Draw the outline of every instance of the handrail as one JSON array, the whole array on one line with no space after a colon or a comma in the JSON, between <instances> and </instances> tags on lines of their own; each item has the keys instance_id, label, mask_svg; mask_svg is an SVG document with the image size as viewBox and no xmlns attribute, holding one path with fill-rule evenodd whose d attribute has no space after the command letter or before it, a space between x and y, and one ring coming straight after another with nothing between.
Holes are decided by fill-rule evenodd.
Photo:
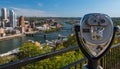
<instances>
[{"instance_id":1,"label":"handrail","mask_svg":"<svg viewBox=\"0 0 120 69\"><path fill-rule=\"evenodd\" d=\"M68 69L73 66L76 66L74 65L79 64L87 60L86 56L85 58L79 60L68 65L61 68L59 69Z\"/></svg>"},{"instance_id":2,"label":"handrail","mask_svg":"<svg viewBox=\"0 0 120 69\"><path fill-rule=\"evenodd\" d=\"M0 65L0 69L14 69L14 68L23 66L28 64L42 60L44 60L44 59L52 57L60 54L68 52L73 50L77 50L80 48L77 46L72 46L68 48L66 48L52 52L47 53L39 55L40 56L35 56L27 58L26 58L19 60L8 63ZM78 60L78 61L71 64L69 65L68 66L69 67L72 66L74 66L74 63L77 64L75 63L80 63L88 59L86 58L82 58L84 59ZM116 44L110 47L112 48L116 47L120 45L120 43ZM120 37L120 36L115 37L117 38ZM66 65L65 67L62 68L64 68L67 67Z\"/></svg>"},{"instance_id":3,"label":"handrail","mask_svg":"<svg viewBox=\"0 0 120 69\"><path fill-rule=\"evenodd\" d=\"M20 60L19 60L5 64L0 65L0 69L14 69L14 68L23 66L28 64L42 60L48 58L61 54L67 52L74 50L78 50L80 48L77 46L70 46L72 47L61 49L62 50L57 50L57 51L44 54L37 56L35 56L27 58Z\"/></svg>"},{"instance_id":4,"label":"handrail","mask_svg":"<svg viewBox=\"0 0 120 69\"><path fill-rule=\"evenodd\" d=\"M83 59L76 61L72 63L60 68L61 69L69 69L71 67L77 65L75 64L79 64L87 60L87 58L85 56ZM120 43L118 43L116 44L112 46L111 47L112 50L114 48L120 46ZM106 55L107 55L107 54L106 53Z\"/></svg>"}]
</instances>

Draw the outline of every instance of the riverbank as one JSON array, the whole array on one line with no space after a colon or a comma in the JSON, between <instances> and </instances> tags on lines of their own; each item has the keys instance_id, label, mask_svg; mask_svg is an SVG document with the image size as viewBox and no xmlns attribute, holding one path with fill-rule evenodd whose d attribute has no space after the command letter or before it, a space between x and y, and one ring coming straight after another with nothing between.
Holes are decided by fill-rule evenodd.
<instances>
[{"instance_id":1,"label":"riverbank","mask_svg":"<svg viewBox=\"0 0 120 69\"><path fill-rule=\"evenodd\" d=\"M0 57L8 56L13 55L19 52L19 48L17 48L15 49L10 51L6 53L0 54Z\"/></svg>"},{"instance_id":2,"label":"riverbank","mask_svg":"<svg viewBox=\"0 0 120 69\"><path fill-rule=\"evenodd\" d=\"M65 29L69 29L73 26L72 25L62 22L63 23L60 23L64 25L63 29L60 30L56 32L53 32L45 34L46 35L47 35L45 40L44 36L44 33L39 32L35 33L33 37L25 37L27 36L21 37L17 37L9 39L4 40L0 40L0 54L5 53L12 50L17 48L21 46L21 44L28 40L32 40L40 42L42 44L43 44L47 41L46 40L51 41L57 39L58 39L58 34L65 36L67 36L72 33L74 32L72 31L68 31ZM2 38L1 36L0 38Z\"/></svg>"},{"instance_id":3,"label":"riverbank","mask_svg":"<svg viewBox=\"0 0 120 69\"><path fill-rule=\"evenodd\" d=\"M56 32L60 31L61 28L57 28L55 29L48 30L42 31L39 32L48 33Z\"/></svg>"},{"instance_id":4,"label":"riverbank","mask_svg":"<svg viewBox=\"0 0 120 69\"><path fill-rule=\"evenodd\" d=\"M23 34L17 34L8 36L2 37L0 37L0 42L2 40L6 40L11 39L17 37L22 37L26 35Z\"/></svg>"}]
</instances>

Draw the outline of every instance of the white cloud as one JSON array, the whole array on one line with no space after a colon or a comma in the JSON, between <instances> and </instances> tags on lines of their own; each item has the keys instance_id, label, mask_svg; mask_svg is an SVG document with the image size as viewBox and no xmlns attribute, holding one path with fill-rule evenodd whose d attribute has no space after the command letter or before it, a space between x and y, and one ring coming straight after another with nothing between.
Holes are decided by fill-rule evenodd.
<instances>
[{"instance_id":1,"label":"white cloud","mask_svg":"<svg viewBox=\"0 0 120 69\"><path fill-rule=\"evenodd\" d=\"M38 3L38 6L42 7L44 5L42 3Z\"/></svg>"},{"instance_id":2,"label":"white cloud","mask_svg":"<svg viewBox=\"0 0 120 69\"><path fill-rule=\"evenodd\" d=\"M30 16L33 17L31 16L42 17L58 17L58 15L56 14L54 14L43 11L32 9L26 9L22 8L10 7L10 8L14 10L17 15L19 16L23 15L24 16Z\"/></svg>"}]
</instances>

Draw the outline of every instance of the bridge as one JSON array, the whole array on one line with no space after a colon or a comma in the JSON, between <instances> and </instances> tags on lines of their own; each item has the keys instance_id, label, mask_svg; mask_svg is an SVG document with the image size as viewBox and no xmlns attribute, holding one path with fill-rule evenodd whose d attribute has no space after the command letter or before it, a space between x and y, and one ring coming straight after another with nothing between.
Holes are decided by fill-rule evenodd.
<instances>
[{"instance_id":1,"label":"bridge","mask_svg":"<svg viewBox=\"0 0 120 69\"><path fill-rule=\"evenodd\" d=\"M27 36L32 36L39 31L32 31L30 32L25 32L24 34Z\"/></svg>"},{"instance_id":2,"label":"bridge","mask_svg":"<svg viewBox=\"0 0 120 69\"><path fill-rule=\"evenodd\" d=\"M16 61L1 65L0 64L0 69L12 69L21 68L23 66L28 65L28 64L37 62L45 59L50 58L55 56L60 55L64 53L69 52L74 50L78 50L80 48L77 46L70 46L70 47L59 50L52 52L44 54L38 56L34 56L32 57L26 58ZM120 36L116 36L116 40L117 38L119 42L115 44L112 46L111 47L110 51L108 52L107 53L104 57L99 60L99 64L105 69L120 69L120 42L119 44L120 40ZM88 63L88 59L85 57L83 58L78 60L65 66L60 68L61 69L72 69L70 68L75 69L83 69L84 64L87 64ZM47 68L44 69L49 69L49 65L46 65ZM61 60L62 62L62 59Z\"/></svg>"}]
</instances>

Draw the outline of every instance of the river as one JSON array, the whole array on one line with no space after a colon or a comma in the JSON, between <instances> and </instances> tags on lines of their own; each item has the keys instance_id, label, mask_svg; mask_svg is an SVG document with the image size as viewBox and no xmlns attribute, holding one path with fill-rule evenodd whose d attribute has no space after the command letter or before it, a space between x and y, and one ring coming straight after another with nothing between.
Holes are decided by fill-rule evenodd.
<instances>
[{"instance_id":1,"label":"river","mask_svg":"<svg viewBox=\"0 0 120 69\"><path fill-rule=\"evenodd\" d=\"M33 36L35 37L26 37L28 36L24 37L17 37L12 39L0 41L0 54L5 53L19 47L26 41L28 40L32 40L40 42L41 44L46 42L45 41L45 40L49 40L49 41L57 39L58 35L60 34L64 36L67 36L71 34L72 33L74 32L70 29L73 27L71 24L70 24L63 22L62 23L64 26L64 28L59 31L50 33L48 33L46 39L44 39L43 34L44 33L37 33Z\"/></svg>"}]
</instances>

